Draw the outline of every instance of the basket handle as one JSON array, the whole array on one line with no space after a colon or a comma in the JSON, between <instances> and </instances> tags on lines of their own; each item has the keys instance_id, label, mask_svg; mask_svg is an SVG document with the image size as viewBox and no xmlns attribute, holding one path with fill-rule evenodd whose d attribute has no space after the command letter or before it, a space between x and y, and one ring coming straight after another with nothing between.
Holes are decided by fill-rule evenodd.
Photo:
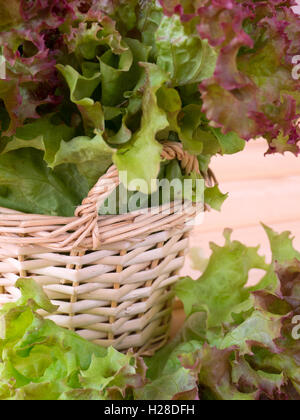
<instances>
[{"instance_id":1,"label":"basket handle","mask_svg":"<svg viewBox=\"0 0 300 420\"><path fill-rule=\"evenodd\" d=\"M98 227L98 212L97 205L101 196L106 199L120 183L118 172L116 166L112 166L105 175L100 178L96 184L90 191L88 195L77 209L74 215L83 219L83 224L85 227L82 234L76 242L76 247L92 232L93 244L93 249L99 249L101 244L100 237L100 233ZM170 161L176 159L181 163L181 166L185 173L189 174L193 172L200 174L199 163L197 157L190 154L187 151L183 150L183 146L179 143L167 141L163 143L163 150L161 154L162 158Z\"/></svg>"}]
</instances>

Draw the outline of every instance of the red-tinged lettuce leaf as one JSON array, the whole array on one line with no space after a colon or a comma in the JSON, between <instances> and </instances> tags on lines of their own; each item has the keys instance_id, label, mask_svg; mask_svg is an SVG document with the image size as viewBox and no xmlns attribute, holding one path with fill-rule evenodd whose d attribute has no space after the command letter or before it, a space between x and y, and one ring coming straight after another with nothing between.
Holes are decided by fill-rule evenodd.
<instances>
[{"instance_id":1,"label":"red-tinged lettuce leaf","mask_svg":"<svg viewBox=\"0 0 300 420\"><path fill-rule=\"evenodd\" d=\"M253 30L248 25L247 30L253 41L253 50L251 45L243 40L236 50L230 50L230 44L222 45L216 72L213 80L205 82L203 86L204 100L204 107L212 120L221 125L226 132L231 129L246 139L260 135L264 135L270 142L274 141L272 148L276 146L278 136L283 135L288 137L287 143L294 144L299 140L299 134L295 128L297 119L296 104L292 96L288 95L281 95L281 91L290 91L299 90L299 84L291 76L291 61L285 56L290 44L285 35L285 22L280 21L283 9L259 4L251 6L256 17L248 18L249 25L253 25ZM214 111L212 106L217 106L217 97L222 102L222 96L229 101L228 113L223 115L219 106ZM237 116L244 115L244 124L239 128L233 112L237 112ZM240 104L241 109L238 113L238 104ZM272 19L267 17L272 13ZM243 50L239 49L243 44ZM250 47L247 52L246 46Z\"/></svg>"},{"instance_id":2,"label":"red-tinged lettuce leaf","mask_svg":"<svg viewBox=\"0 0 300 420\"><path fill-rule=\"evenodd\" d=\"M190 20L195 14L197 10L200 7L205 3L205 0L181 0L183 1L177 0L159 0L161 5L162 5L165 13L170 16L175 13L177 13L181 15L184 21L185 20Z\"/></svg>"},{"instance_id":3,"label":"red-tinged lettuce leaf","mask_svg":"<svg viewBox=\"0 0 300 420\"><path fill-rule=\"evenodd\" d=\"M15 24L13 15L9 30L0 30L0 39L3 57L6 61L6 71L5 78L0 82L4 90L8 91L1 94L1 98L10 118L10 123L5 135L13 135L17 127L22 126L27 119L39 118L41 110L49 107L54 108L61 102L61 98L57 91L60 84L55 66L57 58L62 55L63 42L60 28L63 23L74 18L75 12L68 1L23 1L19 3L19 11L21 19L17 18L18 24ZM15 15L15 1L11 8L11 13ZM15 88L12 94L11 85Z\"/></svg>"},{"instance_id":4,"label":"red-tinged lettuce leaf","mask_svg":"<svg viewBox=\"0 0 300 420\"><path fill-rule=\"evenodd\" d=\"M300 373L299 364L296 363L294 358L287 356L284 352L280 354L273 354L266 350L262 349L256 349L254 357L250 360L255 370L262 370L266 372L276 372L279 374L283 372L287 386L285 386L280 390L283 395L282 395L281 399L290 400L299 400L300 396Z\"/></svg>"},{"instance_id":5,"label":"red-tinged lettuce leaf","mask_svg":"<svg viewBox=\"0 0 300 420\"><path fill-rule=\"evenodd\" d=\"M297 144L293 143L291 143L290 138L288 135L284 136L282 132L282 130L277 137L276 139L272 140L268 151L267 154L271 154L275 152L283 154L287 152L290 152L298 156L299 152L299 149Z\"/></svg>"},{"instance_id":6,"label":"red-tinged lettuce leaf","mask_svg":"<svg viewBox=\"0 0 300 420\"><path fill-rule=\"evenodd\" d=\"M21 13L25 21L29 21L33 19L40 19L45 18L49 16L50 18L48 23L53 25L57 26L65 21L66 17L70 13L73 17L75 16L74 12L75 12L74 8L81 2L73 1L75 2L70 2L67 0L52 0L51 2L46 0L21 0Z\"/></svg>"},{"instance_id":7,"label":"red-tinged lettuce leaf","mask_svg":"<svg viewBox=\"0 0 300 420\"><path fill-rule=\"evenodd\" d=\"M243 324L226 335L224 340L219 340L222 336L222 330L217 330L203 329L201 334L206 333L206 344L194 353L178 357L185 366L190 363L199 375L200 398L205 399L238 400L255 400L263 398L266 396L270 399L276 399L282 392L282 388L287 382L286 376L282 372L278 374L272 374L261 370L257 370L248 363L243 355L243 350L247 342L245 337L240 337L240 340L234 340L233 337L237 337L237 330L241 331L241 329L249 335L249 346L250 344L250 337L255 335L259 342L259 346L270 344L272 348L277 348L275 344L272 340L276 337L280 336L280 323L278 319L276 333L270 334L268 332L275 332L276 326L272 326L270 318L269 329L262 328L260 332L260 327L267 325L262 320L256 325L255 316L249 318L246 322L250 321L249 325ZM189 329L190 320L188 320L183 331ZM194 322L197 320L194 313ZM216 343L217 347L213 344L213 340ZM219 339L215 340L217 335ZM201 341L205 338L202 336Z\"/></svg>"},{"instance_id":8,"label":"red-tinged lettuce leaf","mask_svg":"<svg viewBox=\"0 0 300 420\"><path fill-rule=\"evenodd\" d=\"M232 380L235 385L241 392L246 393L256 392L257 399L265 399L276 400L281 399L284 394L284 388L287 383L287 381L283 373L272 373L256 370L242 357L238 356L232 363Z\"/></svg>"},{"instance_id":9,"label":"red-tinged lettuce leaf","mask_svg":"<svg viewBox=\"0 0 300 420\"><path fill-rule=\"evenodd\" d=\"M300 372L300 344L299 335L300 311L299 306L290 313L290 314L282 318L282 334L275 342L280 350L280 354L284 353L288 357L294 360L296 365L298 366L298 375Z\"/></svg>"},{"instance_id":10,"label":"red-tinged lettuce leaf","mask_svg":"<svg viewBox=\"0 0 300 420\"><path fill-rule=\"evenodd\" d=\"M124 43L120 34L116 28L116 22L100 11L97 13L88 13L83 19L77 27L71 29L70 34L65 34L65 41L70 53L75 53L77 58L92 61L104 51L106 47L109 47L114 54L121 54L128 49Z\"/></svg>"},{"instance_id":11,"label":"red-tinged lettuce leaf","mask_svg":"<svg viewBox=\"0 0 300 420\"><path fill-rule=\"evenodd\" d=\"M299 140L299 131L296 127L296 122L299 116L296 106L295 92L300 90L299 82L291 77L293 67L291 58L297 49L299 34L299 17L289 8L293 2L260 2L228 0L205 0L194 5L188 1L162 1L167 14L178 13L186 26L191 21L196 21L198 30L202 39L206 39L219 52L217 66L213 77L202 82L200 88L203 100L203 109L213 126L222 128L224 134L233 131L246 140L262 135L266 137L270 145L269 152L280 151L280 152L291 151L297 154L299 150L296 144ZM282 145L282 138L287 140Z\"/></svg>"},{"instance_id":12,"label":"red-tinged lettuce leaf","mask_svg":"<svg viewBox=\"0 0 300 420\"><path fill-rule=\"evenodd\" d=\"M174 387L173 381L176 376L177 378L180 372L188 371L191 382L196 379L198 386L200 399L239 400L251 400L258 399L259 394L256 389L248 389L237 386L234 382L232 363L235 359L236 355L234 347L222 350L217 348L213 342L217 343L223 335L222 329L214 330L206 328L206 313L194 313L186 322L183 328L176 338L160 351L152 358L145 360L149 368L147 375L151 383L145 387L149 392L148 397L158 396L158 386L163 385L160 392L164 395L163 389L168 391ZM169 378L169 385L165 380ZM143 392L142 389L137 392Z\"/></svg>"},{"instance_id":13,"label":"red-tinged lettuce leaf","mask_svg":"<svg viewBox=\"0 0 300 420\"><path fill-rule=\"evenodd\" d=\"M137 12L136 12L140 5L140 2L137 0L106 0L102 1L94 0L88 0L84 2L86 4L86 8L84 11L85 14L88 8L88 13L92 15L100 12L104 12L109 15L113 18L118 21L120 27L125 31L131 30L136 26L137 20Z\"/></svg>"},{"instance_id":14,"label":"red-tinged lettuce leaf","mask_svg":"<svg viewBox=\"0 0 300 420\"><path fill-rule=\"evenodd\" d=\"M123 35L139 30L144 40L150 40L151 45L154 34L150 35L151 28L155 30L162 15L161 9L157 4L156 0L106 0L102 1L94 0L80 0L77 9L81 18L86 19L86 17L100 20L99 16L107 15L117 22L118 28L122 33Z\"/></svg>"},{"instance_id":15,"label":"red-tinged lettuce leaf","mask_svg":"<svg viewBox=\"0 0 300 420\"><path fill-rule=\"evenodd\" d=\"M286 298L283 298L280 294L280 285L276 290L271 292L263 289L261 290L252 291L251 295L253 299L253 305L255 309L261 312L268 313L282 316L287 315L293 310L292 306L288 303ZM278 285L281 283L278 281Z\"/></svg>"},{"instance_id":16,"label":"red-tinged lettuce leaf","mask_svg":"<svg viewBox=\"0 0 300 420\"><path fill-rule=\"evenodd\" d=\"M281 391L287 394L285 399L300 399L300 337L298 333L299 329L300 312L299 308L300 296L299 282L296 280L299 276L299 265L297 269L295 264L291 263L291 266L285 265L278 271L280 283L280 288L275 295L264 292L259 292L255 293L255 300L256 304L265 315L266 318L275 313L281 313L281 329L280 336L274 339L274 345L277 347L275 352L270 346L264 350L260 348L256 348L250 362L258 369L276 372L283 374L288 388Z\"/></svg>"},{"instance_id":17,"label":"red-tinged lettuce leaf","mask_svg":"<svg viewBox=\"0 0 300 420\"><path fill-rule=\"evenodd\" d=\"M234 348L229 348L222 350L210 346L206 344L198 353L201 365L201 368L199 376L200 390L200 399L202 393L202 398L222 400L253 400L257 399L257 392L244 393L240 392L234 385L232 381L232 372L231 361L234 356Z\"/></svg>"},{"instance_id":18,"label":"red-tinged lettuce leaf","mask_svg":"<svg viewBox=\"0 0 300 420\"><path fill-rule=\"evenodd\" d=\"M295 260L288 265L289 266L284 266L276 265L276 272L280 282L280 288L277 293L290 305L291 305L294 310L297 310L300 306L300 261L295 259Z\"/></svg>"},{"instance_id":19,"label":"red-tinged lettuce leaf","mask_svg":"<svg viewBox=\"0 0 300 420\"><path fill-rule=\"evenodd\" d=\"M280 321L280 334L277 338L272 334L270 329L268 336L273 339L273 345L267 345L267 351L255 349L253 357L254 363L263 369L268 371L268 366L273 365L273 370L283 373L287 383L292 384L293 389L300 394L300 341L298 337L297 331L299 331L297 324L300 318L300 287L299 276L300 272L299 255L292 245L292 240L288 231L281 234L277 234L269 228L265 227L269 237L273 253L274 268L278 277L279 284L276 290L272 293L262 290L253 293L255 307L259 310L266 320L276 316L277 321L270 327L274 331L277 322ZM262 324L260 328L261 334L264 328ZM290 398L294 399L295 397L292 392ZM289 392L284 389L284 393Z\"/></svg>"}]
</instances>

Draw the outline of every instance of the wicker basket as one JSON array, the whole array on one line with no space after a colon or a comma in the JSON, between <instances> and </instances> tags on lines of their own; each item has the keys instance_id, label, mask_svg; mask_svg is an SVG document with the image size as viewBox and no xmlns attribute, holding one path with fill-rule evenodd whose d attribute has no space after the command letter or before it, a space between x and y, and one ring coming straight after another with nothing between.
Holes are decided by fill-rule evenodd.
<instances>
[{"instance_id":1,"label":"wicker basket","mask_svg":"<svg viewBox=\"0 0 300 420\"><path fill-rule=\"evenodd\" d=\"M112 167L98 182L77 210L74 218L56 217L21 213L6 209L0 209L0 305L16 300L19 296L19 291L14 284L19 277L31 277L42 286L53 303L60 306L56 314L42 314L61 326L75 331L81 336L102 346L112 346L121 351L132 348L141 354L151 354L167 341L173 298L172 285L176 282L178 270L183 266L185 252L188 248L188 234L192 227L187 223L200 209L192 204L187 213L176 213L176 206L173 202L171 213L160 206L155 215L143 212L138 212L115 216L98 216L97 203L104 200L119 183L117 168ZM162 158L170 160L177 158L186 172L199 171L197 158L184 152L179 143L164 143Z\"/></svg>"}]
</instances>

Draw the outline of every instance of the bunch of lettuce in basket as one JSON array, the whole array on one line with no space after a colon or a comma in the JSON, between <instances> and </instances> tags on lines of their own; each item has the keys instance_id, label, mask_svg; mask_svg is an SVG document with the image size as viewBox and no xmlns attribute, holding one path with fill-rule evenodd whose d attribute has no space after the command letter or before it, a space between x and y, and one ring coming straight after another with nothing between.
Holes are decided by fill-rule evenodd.
<instances>
[{"instance_id":1,"label":"bunch of lettuce in basket","mask_svg":"<svg viewBox=\"0 0 300 420\"><path fill-rule=\"evenodd\" d=\"M143 179L148 186L168 169L161 157L163 140L180 142L186 151L198 157L202 178L206 175L211 157L217 154L236 153L243 148L246 140L264 135L268 142L268 153L289 151L298 154L300 89L299 81L292 77L294 58L299 53L300 37L299 19L292 11L293 1L181 0L48 0L12 0L8 3L0 0L0 15L1 75L0 82L0 206L31 213L72 216L75 208L110 165L115 163L120 172L127 172L127 182L122 178L126 186L134 179ZM206 202L218 209L225 196L215 187L206 191ZM180 167L173 164L169 177L181 176Z\"/></svg>"}]
</instances>

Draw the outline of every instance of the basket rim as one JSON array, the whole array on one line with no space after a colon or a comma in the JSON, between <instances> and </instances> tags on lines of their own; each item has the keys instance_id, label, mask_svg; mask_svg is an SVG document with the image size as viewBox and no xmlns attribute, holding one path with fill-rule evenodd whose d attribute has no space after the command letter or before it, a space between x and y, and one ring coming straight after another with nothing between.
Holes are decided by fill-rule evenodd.
<instances>
[{"instance_id":1,"label":"basket rim","mask_svg":"<svg viewBox=\"0 0 300 420\"><path fill-rule=\"evenodd\" d=\"M8 215L6 211L11 209L0 208L0 246L6 246L9 244L19 246L38 246L56 251L67 252L73 249L98 250L104 245L108 245L121 241L130 241L141 240L147 236L155 232L172 230L177 231L183 229L185 224L194 217L199 211L204 209L203 204L193 204L188 208L188 212L181 214L176 214L176 211L169 211L164 213L162 206L159 206L155 215L152 215L153 208L140 210L122 215L116 215L98 216L92 225L89 215L85 220L81 217L75 217L63 218L56 216L36 215L17 212L10 212ZM93 231L86 235L86 229L89 226L102 232L97 234L97 243L93 242ZM85 237L81 239L78 233L79 230L83 232Z\"/></svg>"},{"instance_id":2,"label":"basket rim","mask_svg":"<svg viewBox=\"0 0 300 420\"><path fill-rule=\"evenodd\" d=\"M74 249L95 250L100 249L102 245L117 242L121 240L136 240L158 231L182 228L186 222L192 219L200 211L207 209L203 203L191 203L180 214L176 214L177 201L175 201L159 206L141 209L120 215L98 215L98 203L100 198L104 200L120 183L118 169L113 164L99 180L76 210L74 216L68 217L24 213L19 211L6 208L0 208L0 245L13 244L19 246L37 245L48 249L59 250L63 252ZM172 142L163 142L162 159L169 160L178 159L183 169L188 173L194 172L200 173L199 164L197 157L189 154L180 143ZM211 185L217 181L210 171L207 176L202 174L205 181Z\"/></svg>"}]
</instances>

